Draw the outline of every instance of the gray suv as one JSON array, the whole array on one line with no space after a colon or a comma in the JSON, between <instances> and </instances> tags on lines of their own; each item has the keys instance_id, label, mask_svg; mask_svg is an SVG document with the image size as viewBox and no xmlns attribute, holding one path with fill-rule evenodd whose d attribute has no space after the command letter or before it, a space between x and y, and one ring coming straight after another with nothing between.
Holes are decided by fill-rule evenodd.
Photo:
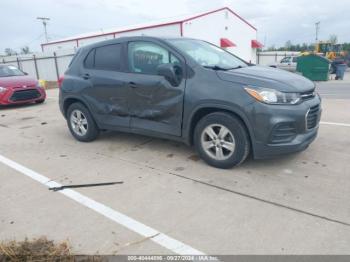
<instances>
[{"instance_id":1,"label":"gray suv","mask_svg":"<svg viewBox=\"0 0 350 262\"><path fill-rule=\"evenodd\" d=\"M228 52L204 41L184 38L159 38L142 36L115 39L97 43L79 49L60 82L59 104L71 133L77 140L87 142L96 139L101 130L115 130L152 136L180 141L194 146L200 157L210 165L221 168L230 168L243 162L250 153L255 158L264 158L303 150L316 138L321 111L320 98L315 91L315 85L304 77L274 68L257 66L247 63Z\"/></svg>"}]
</instances>

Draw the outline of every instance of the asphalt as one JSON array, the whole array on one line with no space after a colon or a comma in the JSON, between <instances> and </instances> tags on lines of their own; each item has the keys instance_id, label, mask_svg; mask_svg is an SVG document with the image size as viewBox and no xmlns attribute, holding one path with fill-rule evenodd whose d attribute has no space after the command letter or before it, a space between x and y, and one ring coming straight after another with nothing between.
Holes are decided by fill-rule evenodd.
<instances>
[{"instance_id":1,"label":"asphalt","mask_svg":"<svg viewBox=\"0 0 350 262\"><path fill-rule=\"evenodd\" d=\"M59 183L66 185L73 184L121 181L125 183L109 186L73 189L85 196L207 254L350 254L350 248L350 149L349 127L330 124L321 124L318 137L308 149L300 153L259 161L250 159L236 169L222 170L210 167L198 158L193 149L177 142L115 132L105 132L93 143L79 143L72 138L57 105L57 90L48 90L48 100L43 104L8 108L0 110L0 154ZM0 175L2 182L0 186L0 240L21 240L26 237L32 238L42 236L59 241L68 239L77 254L173 254L174 252L131 230L58 192L49 191L47 187L0 162ZM316 84L323 99L323 122L350 124L350 103L343 93L336 97L321 94L330 90L348 93L345 83L329 82Z\"/></svg>"},{"instance_id":2,"label":"asphalt","mask_svg":"<svg viewBox=\"0 0 350 262\"><path fill-rule=\"evenodd\" d=\"M316 90L321 94L323 98L338 99L350 99L350 71L347 71L345 75L343 80L334 80L334 75L331 75L332 80L325 82L317 82L316 85Z\"/></svg>"}]
</instances>

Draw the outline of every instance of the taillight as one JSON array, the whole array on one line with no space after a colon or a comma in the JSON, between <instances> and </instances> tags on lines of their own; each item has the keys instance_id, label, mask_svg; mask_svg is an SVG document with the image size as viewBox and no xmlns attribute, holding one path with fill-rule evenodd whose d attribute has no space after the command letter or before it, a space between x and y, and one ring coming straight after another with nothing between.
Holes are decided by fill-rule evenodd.
<instances>
[{"instance_id":1,"label":"taillight","mask_svg":"<svg viewBox=\"0 0 350 262\"><path fill-rule=\"evenodd\" d=\"M62 77L59 77L58 82L58 87L61 88L64 78L64 76L60 76Z\"/></svg>"}]
</instances>

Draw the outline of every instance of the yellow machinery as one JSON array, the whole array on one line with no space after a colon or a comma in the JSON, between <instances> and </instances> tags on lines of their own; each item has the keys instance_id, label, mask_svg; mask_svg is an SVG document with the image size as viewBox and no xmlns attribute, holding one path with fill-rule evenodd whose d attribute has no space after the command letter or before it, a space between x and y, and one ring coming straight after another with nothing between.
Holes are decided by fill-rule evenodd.
<instances>
[{"instance_id":1,"label":"yellow machinery","mask_svg":"<svg viewBox=\"0 0 350 262\"><path fill-rule=\"evenodd\" d=\"M315 53L322 55L331 60L333 60L338 57L340 56L344 56L344 52L342 50L342 45L340 44L333 44L330 42L325 42L319 41L321 42L316 43L315 48Z\"/></svg>"}]
</instances>

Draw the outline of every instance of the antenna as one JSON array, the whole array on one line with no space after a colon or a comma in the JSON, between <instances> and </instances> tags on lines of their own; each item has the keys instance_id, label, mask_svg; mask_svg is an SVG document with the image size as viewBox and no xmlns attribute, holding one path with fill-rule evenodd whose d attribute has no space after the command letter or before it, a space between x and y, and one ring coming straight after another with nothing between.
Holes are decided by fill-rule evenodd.
<instances>
[{"instance_id":1,"label":"antenna","mask_svg":"<svg viewBox=\"0 0 350 262\"><path fill-rule=\"evenodd\" d=\"M38 20L41 20L44 27L44 31L46 42L47 44L48 40L47 27L47 21L51 20L49 19L51 18L43 17L37 17Z\"/></svg>"}]
</instances>

